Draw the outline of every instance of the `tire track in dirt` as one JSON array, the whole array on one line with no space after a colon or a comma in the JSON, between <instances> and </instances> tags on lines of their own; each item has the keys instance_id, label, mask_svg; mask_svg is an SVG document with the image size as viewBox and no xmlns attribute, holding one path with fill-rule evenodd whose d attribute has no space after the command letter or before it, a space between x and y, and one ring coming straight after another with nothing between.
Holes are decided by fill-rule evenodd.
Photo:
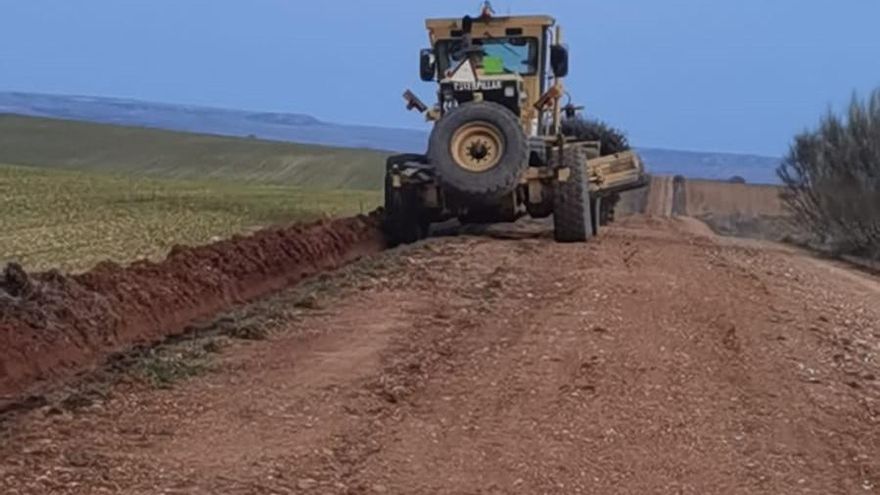
<instances>
[{"instance_id":1,"label":"tire track in dirt","mask_svg":"<svg viewBox=\"0 0 880 495\"><path fill-rule=\"evenodd\" d=\"M737 491L778 493L801 481L792 465L768 451L770 440L778 438L796 455L825 455L832 451L839 460L847 457L831 443L776 418L780 408L797 402L798 395L777 391L778 381L766 377L790 375L790 370L769 356L762 356L749 316L726 306L729 291L743 295L760 289L747 274L721 272L726 287L714 289L689 281L694 273L671 275L665 267L690 265L715 271L730 262L714 253L712 244L696 239L666 238L638 251L638 269L627 279L608 260L586 259L558 271L543 265L549 278L574 289L565 300L547 305L507 332L526 336L507 349L490 344L504 333L487 334L486 349L496 350L455 366L456 376L427 389L419 409L426 412L404 422L390 437L407 439L406 444L396 444L372 459L375 473L394 465L396 469L388 480L397 490L418 486L417 493L455 493L470 487L474 492L587 493L725 493ZM859 488L858 470L851 470L848 477L813 476L812 480L829 489L844 486ZM458 489L449 489L445 477L425 479L423 473L437 470L452 475ZM710 250L689 251L687 245L697 245ZM835 423L830 414L819 423ZM572 307L571 301L580 301L580 309Z\"/></svg>"},{"instance_id":2,"label":"tire track in dirt","mask_svg":"<svg viewBox=\"0 0 880 495\"><path fill-rule=\"evenodd\" d=\"M0 450L0 491L15 493L91 493L103 488L119 493L686 493L860 493L873 491L880 480L880 440L874 434L880 414L875 350L880 342L876 301L845 277L830 277L793 254L722 243L706 235L691 235L675 220L633 217L589 245L560 245L541 239L502 242L480 238L441 239L356 264L324 283L341 291L322 300L322 309L293 315L269 341L235 345L224 353L217 370L168 390L151 390L136 384L119 384L107 401L78 414L35 411L17 421ZM288 311L293 296L279 296L254 311Z\"/></svg>"}]
</instances>

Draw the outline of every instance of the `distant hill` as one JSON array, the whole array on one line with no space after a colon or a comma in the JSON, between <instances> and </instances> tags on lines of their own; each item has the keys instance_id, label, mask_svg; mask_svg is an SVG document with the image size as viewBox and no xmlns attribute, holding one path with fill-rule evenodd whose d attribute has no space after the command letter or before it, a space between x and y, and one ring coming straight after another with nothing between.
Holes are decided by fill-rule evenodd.
<instances>
[{"instance_id":1,"label":"distant hill","mask_svg":"<svg viewBox=\"0 0 880 495\"><path fill-rule=\"evenodd\" d=\"M684 151L650 148L640 148L639 152L652 173L658 175L682 175L689 178L699 179L726 180L736 176L746 179L748 183L771 184L778 184L779 180L775 171L782 159L757 155L711 152Z\"/></svg>"},{"instance_id":2,"label":"distant hill","mask_svg":"<svg viewBox=\"0 0 880 495\"><path fill-rule=\"evenodd\" d=\"M340 147L409 152L424 151L427 134L418 130L360 126L326 123L308 115L241 111L194 106L153 103L111 98L51 95L9 92L0 92L0 113L73 120L238 137L250 136L265 140L283 141ZM775 169L779 162L778 158L753 155L640 148L639 150L652 173L725 180L740 175L749 182L776 183Z\"/></svg>"},{"instance_id":3,"label":"distant hill","mask_svg":"<svg viewBox=\"0 0 880 495\"><path fill-rule=\"evenodd\" d=\"M329 147L131 127L0 114L0 163L176 179L214 179L326 189L348 189L375 190L382 188L386 153L372 150Z\"/></svg>"},{"instance_id":4,"label":"distant hill","mask_svg":"<svg viewBox=\"0 0 880 495\"><path fill-rule=\"evenodd\" d=\"M97 123L125 125L207 134L242 137L254 136L260 139L353 148L388 150L407 150L424 147L425 133L417 130L395 129L326 123L308 115L243 111L184 105L177 105L101 97L63 96L8 92L0 92L0 112L28 116L76 120Z\"/></svg>"}]
</instances>

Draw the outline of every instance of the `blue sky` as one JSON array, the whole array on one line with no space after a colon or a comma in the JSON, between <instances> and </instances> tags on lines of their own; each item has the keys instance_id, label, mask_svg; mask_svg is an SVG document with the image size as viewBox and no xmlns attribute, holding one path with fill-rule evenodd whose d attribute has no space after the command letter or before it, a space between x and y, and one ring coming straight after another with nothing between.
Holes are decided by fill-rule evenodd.
<instances>
[{"instance_id":1,"label":"blue sky","mask_svg":"<svg viewBox=\"0 0 880 495\"><path fill-rule=\"evenodd\" d=\"M479 0L323 0L0 0L0 90L99 95L259 110L307 113L329 121L416 128L424 126L419 116L405 112L400 95L406 86L429 98L433 89L417 79L417 50L427 44L422 19L429 16L457 16L478 11ZM587 105L587 111L627 130L636 145L700 150L748 152L776 155L784 153L793 134L813 124L829 106L840 108L855 90L864 93L880 84L880 3L875 0L603 0L495 0L497 12L548 13L557 16L566 28L574 65L567 84L577 100Z\"/></svg>"}]
</instances>

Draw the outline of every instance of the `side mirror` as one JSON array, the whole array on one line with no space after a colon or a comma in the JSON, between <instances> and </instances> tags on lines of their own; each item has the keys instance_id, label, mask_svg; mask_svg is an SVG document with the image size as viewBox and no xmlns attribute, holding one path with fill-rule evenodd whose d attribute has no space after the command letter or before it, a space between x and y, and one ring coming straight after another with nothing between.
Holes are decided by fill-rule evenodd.
<instances>
[{"instance_id":1,"label":"side mirror","mask_svg":"<svg viewBox=\"0 0 880 495\"><path fill-rule=\"evenodd\" d=\"M551 47L550 62L551 68L555 77L562 78L567 76L569 71L569 53L567 48L563 45L552 45Z\"/></svg>"},{"instance_id":2,"label":"side mirror","mask_svg":"<svg viewBox=\"0 0 880 495\"><path fill-rule=\"evenodd\" d=\"M462 30L463 34L468 35L472 34L473 26L473 19L469 16L465 16L462 20Z\"/></svg>"},{"instance_id":3,"label":"side mirror","mask_svg":"<svg viewBox=\"0 0 880 495\"><path fill-rule=\"evenodd\" d=\"M420 74L422 81L430 82L434 80L436 73L436 63L434 54L431 49L423 49L420 53Z\"/></svg>"}]
</instances>

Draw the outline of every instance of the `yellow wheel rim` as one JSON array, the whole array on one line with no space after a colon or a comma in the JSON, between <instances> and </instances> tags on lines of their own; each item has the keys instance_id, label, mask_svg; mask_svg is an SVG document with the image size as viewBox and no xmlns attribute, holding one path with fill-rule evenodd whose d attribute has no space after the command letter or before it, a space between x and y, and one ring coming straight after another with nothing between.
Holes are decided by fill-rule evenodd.
<instances>
[{"instance_id":1,"label":"yellow wheel rim","mask_svg":"<svg viewBox=\"0 0 880 495\"><path fill-rule=\"evenodd\" d=\"M465 125L458 129L453 136L451 144L451 154L457 165L471 172L484 172L498 165L504 150L504 142L500 131L493 125L483 122L473 122Z\"/></svg>"}]
</instances>

